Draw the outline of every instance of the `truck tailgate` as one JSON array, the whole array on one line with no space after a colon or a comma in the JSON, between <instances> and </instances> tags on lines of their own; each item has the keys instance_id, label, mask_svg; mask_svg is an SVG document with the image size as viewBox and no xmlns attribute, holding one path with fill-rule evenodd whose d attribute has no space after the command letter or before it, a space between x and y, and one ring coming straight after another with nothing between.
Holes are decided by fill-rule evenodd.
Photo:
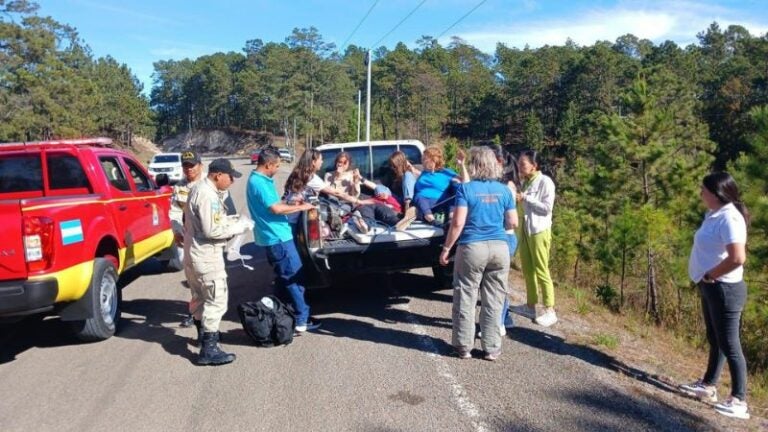
<instances>
[{"instance_id":1,"label":"truck tailgate","mask_svg":"<svg viewBox=\"0 0 768 432\"><path fill-rule=\"evenodd\" d=\"M22 234L22 220L20 202L17 200L0 200L0 280L26 279L27 275L27 271Z\"/></svg>"}]
</instances>

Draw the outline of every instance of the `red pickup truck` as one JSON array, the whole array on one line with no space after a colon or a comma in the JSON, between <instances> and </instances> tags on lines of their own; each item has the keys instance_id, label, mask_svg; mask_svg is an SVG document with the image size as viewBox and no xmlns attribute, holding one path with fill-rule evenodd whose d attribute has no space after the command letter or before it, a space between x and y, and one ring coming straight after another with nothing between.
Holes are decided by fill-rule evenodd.
<instances>
[{"instance_id":1,"label":"red pickup truck","mask_svg":"<svg viewBox=\"0 0 768 432\"><path fill-rule=\"evenodd\" d=\"M114 334L120 317L120 290L117 283L118 276L127 269L168 249L174 242L168 215L171 191L166 178L152 179L141 164L129 153L112 147L110 138L89 139L0 144L0 273L0 318L15 317L44 312L53 313L70 322L75 333L82 340L91 341L107 339Z\"/></svg>"}]
</instances>

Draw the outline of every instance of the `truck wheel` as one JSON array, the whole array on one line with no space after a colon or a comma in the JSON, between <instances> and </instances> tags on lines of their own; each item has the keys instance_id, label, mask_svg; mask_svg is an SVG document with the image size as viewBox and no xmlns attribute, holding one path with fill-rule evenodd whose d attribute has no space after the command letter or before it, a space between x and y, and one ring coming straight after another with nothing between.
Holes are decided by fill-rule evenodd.
<instances>
[{"instance_id":1,"label":"truck wheel","mask_svg":"<svg viewBox=\"0 0 768 432\"><path fill-rule=\"evenodd\" d=\"M120 290L117 284L118 277L114 263L108 258L95 258L94 263L94 270L89 288L86 294L91 296L92 318L72 322L72 326L76 336L83 341L98 341L107 339L115 334L117 322L120 318Z\"/></svg>"},{"instance_id":2,"label":"truck wheel","mask_svg":"<svg viewBox=\"0 0 768 432\"><path fill-rule=\"evenodd\" d=\"M445 266L437 265L432 267L433 274L436 286L440 289L449 288L452 286L453 278L453 263L450 263L450 266Z\"/></svg>"}]
</instances>

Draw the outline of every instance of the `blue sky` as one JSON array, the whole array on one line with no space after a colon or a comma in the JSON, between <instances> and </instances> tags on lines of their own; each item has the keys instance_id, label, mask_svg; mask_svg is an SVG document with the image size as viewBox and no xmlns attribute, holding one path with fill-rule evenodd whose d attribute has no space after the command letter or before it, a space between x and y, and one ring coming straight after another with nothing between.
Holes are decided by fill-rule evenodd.
<instances>
[{"instance_id":1,"label":"blue sky","mask_svg":"<svg viewBox=\"0 0 768 432\"><path fill-rule=\"evenodd\" d=\"M408 14L417 9L402 25L378 44L391 47L401 40L412 47L422 35L437 36L444 33L439 42L448 44L452 35L460 37L481 50L492 53L498 41L512 47L560 45L569 37L580 45L590 45L599 40L613 41L619 36L628 33L659 43L670 39L682 45L696 42L696 34L716 20L724 29L730 24L743 25L754 35L764 35L768 30L768 0L690 0L686 1L664 0L621 1L617 0L566 1L562 0L401 0L197 0L37 0L41 7L39 13L75 27L96 56L110 55L122 63L126 63L144 84L146 94L151 85L152 63L159 60L193 58L217 52L241 51L248 39L281 42L290 35L293 28L316 27L325 40L341 47L370 9L371 13L349 40L349 44L370 47L380 40ZM447 32L449 27L477 5L476 10Z\"/></svg>"}]
</instances>

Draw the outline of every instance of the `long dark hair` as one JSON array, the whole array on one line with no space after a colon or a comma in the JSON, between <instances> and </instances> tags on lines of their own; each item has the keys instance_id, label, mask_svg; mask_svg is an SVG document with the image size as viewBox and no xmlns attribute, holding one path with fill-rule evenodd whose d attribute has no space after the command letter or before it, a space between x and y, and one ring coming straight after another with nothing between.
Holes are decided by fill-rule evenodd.
<instances>
[{"instance_id":1,"label":"long dark hair","mask_svg":"<svg viewBox=\"0 0 768 432\"><path fill-rule=\"evenodd\" d=\"M513 154L504 150L501 145L495 144L488 146L494 153L498 162L502 164L503 172L501 180L504 183L512 182L518 190L520 188L519 173L518 174L517 160Z\"/></svg>"},{"instance_id":2,"label":"long dark hair","mask_svg":"<svg viewBox=\"0 0 768 432\"><path fill-rule=\"evenodd\" d=\"M750 215L748 209L741 200L738 186L732 176L726 172L722 171L711 173L704 177L702 183L705 188L714 195L723 205L731 203L735 206L742 215L748 227L750 220Z\"/></svg>"},{"instance_id":3,"label":"long dark hair","mask_svg":"<svg viewBox=\"0 0 768 432\"><path fill-rule=\"evenodd\" d=\"M285 183L285 192L302 192L311 178L315 173L313 165L316 160L321 157L321 153L315 149L307 149L301 156Z\"/></svg>"}]
</instances>

